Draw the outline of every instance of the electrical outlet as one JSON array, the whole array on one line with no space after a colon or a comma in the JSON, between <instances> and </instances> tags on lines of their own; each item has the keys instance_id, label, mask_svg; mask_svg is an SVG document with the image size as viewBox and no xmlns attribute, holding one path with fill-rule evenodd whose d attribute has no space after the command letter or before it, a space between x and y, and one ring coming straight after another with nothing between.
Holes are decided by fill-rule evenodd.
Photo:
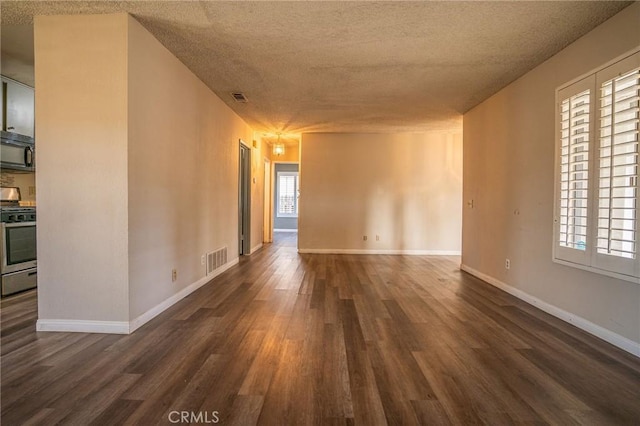
<instances>
[{"instance_id":1,"label":"electrical outlet","mask_svg":"<svg viewBox=\"0 0 640 426\"><path fill-rule=\"evenodd\" d=\"M505 262L505 269L509 270L510 268L510 259L506 259Z\"/></svg>"},{"instance_id":2,"label":"electrical outlet","mask_svg":"<svg viewBox=\"0 0 640 426\"><path fill-rule=\"evenodd\" d=\"M363 237L363 241L367 241L368 238L365 234Z\"/></svg>"},{"instance_id":3,"label":"electrical outlet","mask_svg":"<svg viewBox=\"0 0 640 426\"><path fill-rule=\"evenodd\" d=\"M378 235L376 235L376 241L380 241L380 236Z\"/></svg>"},{"instance_id":4,"label":"electrical outlet","mask_svg":"<svg viewBox=\"0 0 640 426\"><path fill-rule=\"evenodd\" d=\"M175 282L177 279L177 269L173 268L175 269L172 269L172 282Z\"/></svg>"},{"instance_id":5,"label":"electrical outlet","mask_svg":"<svg viewBox=\"0 0 640 426\"><path fill-rule=\"evenodd\" d=\"M36 187L34 186L29 186L28 189L28 194L31 195L35 195L36 189Z\"/></svg>"},{"instance_id":6,"label":"electrical outlet","mask_svg":"<svg viewBox=\"0 0 640 426\"><path fill-rule=\"evenodd\" d=\"M205 256L204 253L201 257L201 265L205 265Z\"/></svg>"}]
</instances>

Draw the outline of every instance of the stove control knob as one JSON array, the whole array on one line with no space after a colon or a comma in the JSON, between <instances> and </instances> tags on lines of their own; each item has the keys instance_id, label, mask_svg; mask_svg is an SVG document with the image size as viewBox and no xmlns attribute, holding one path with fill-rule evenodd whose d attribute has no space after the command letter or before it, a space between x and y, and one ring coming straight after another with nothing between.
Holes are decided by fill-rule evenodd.
<instances>
[{"instance_id":1,"label":"stove control knob","mask_svg":"<svg viewBox=\"0 0 640 426\"><path fill-rule=\"evenodd\" d=\"M24 215L17 215L17 220L19 221L24 220Z\"/></svg>"},{"instance_id":2,"label":"stove control knob","mask_svg":"<svg viewBox=\"0 0 640 426\"><path fill-rule=\"evenodd\" d=\"M14 222L16 219L15 215L9 215L8 217L8 221L10 222Z\"/></svg>"}]
</instances>

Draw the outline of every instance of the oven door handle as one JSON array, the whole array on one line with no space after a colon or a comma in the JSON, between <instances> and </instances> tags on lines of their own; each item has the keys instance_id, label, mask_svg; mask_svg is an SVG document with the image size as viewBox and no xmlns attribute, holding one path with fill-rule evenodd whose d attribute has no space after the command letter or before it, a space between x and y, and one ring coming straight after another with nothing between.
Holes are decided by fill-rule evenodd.
<instances>
[{"instance_id":1,"label":"oven door handle","mask_svg":"<svg viewBox=\"0 0 640 426\"><path fill-rule=\"evenodd\" d=\"M23 227L36 226L36 221L31 221L33 222L16 222L6 223L2 223L2 227L6 228Z\"/></svg>"}]
</instances>

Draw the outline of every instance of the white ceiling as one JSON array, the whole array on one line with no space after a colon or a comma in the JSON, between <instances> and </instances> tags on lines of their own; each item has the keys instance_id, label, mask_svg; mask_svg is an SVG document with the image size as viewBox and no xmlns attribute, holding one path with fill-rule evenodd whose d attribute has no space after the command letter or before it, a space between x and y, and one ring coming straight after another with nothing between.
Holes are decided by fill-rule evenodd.
<instances>
[{"instance_id":1,"label":"white ceiling","mask_svg":"<svg viewBox=\"0 0 640 426\"><path fill-rule=\"evenodd\" d=\"M24 67L33 57L31 26L33 15L129 12L235 111L257 130L272 132L387 132L432 130L460 122L460 115L548 58L626 6L631 2L598 1L472 2L310 2L118 1L26 1L10 2L3 1L1 5L3 73L23 74L22 80L30 78ZM229 94L234 91L242 91L250 101L245 104L236 103Z\"/></svg>"}]
</instances>

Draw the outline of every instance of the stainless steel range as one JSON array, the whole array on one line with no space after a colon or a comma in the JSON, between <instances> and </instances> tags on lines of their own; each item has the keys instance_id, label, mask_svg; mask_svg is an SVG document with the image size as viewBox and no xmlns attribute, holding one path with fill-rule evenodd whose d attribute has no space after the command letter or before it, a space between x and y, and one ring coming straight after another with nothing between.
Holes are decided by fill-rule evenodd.
<instances>
[{"instance_id":1,"label":"stainless steel range","mask_svg":"<svg viewBox=\"0 0 640 426\"><path fill-rule=\"evenodd\" d=\"M23 207L19 205L20 197L19 188L11 187L2 187L0 192L1 241L0 250L0 257L1 295L4 296L36 287L37 283L36 228L36 207Z\"/></svg>"}]
</instances>

